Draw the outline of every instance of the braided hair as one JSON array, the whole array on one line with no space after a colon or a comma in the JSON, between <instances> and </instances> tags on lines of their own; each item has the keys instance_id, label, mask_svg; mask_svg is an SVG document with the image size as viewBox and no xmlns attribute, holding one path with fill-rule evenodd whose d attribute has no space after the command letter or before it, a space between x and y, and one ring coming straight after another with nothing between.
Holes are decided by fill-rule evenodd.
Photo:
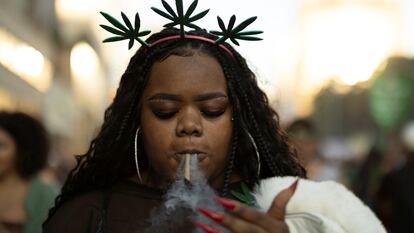
<instances>
[{"instance_id":1,"label":"braided hair","mask_svg":"<svg viewBox=\"0 0 414 233\"><path fill-rule=\"evenodd\" d=\"M195 51L204 53L215 57L221 65L227 82L230 103L233 107L233 135L231 149L226 170L224 176L224 185L221 194L226 195L229 183L229 177L235 168L243 178L256 181L264 178L276 176L305 176L305 171L298 162L296 152L289 142L287 136L279 125L279 118L276 112L271 108L264 92L258 87L255 75L248 67L244 58L228 44L223 44L232 52L233 57L214 44L198 40L178 39L165 41L150 48L141 47L131 59L127 68L121 79L120 84L113 102L105 111L104 122L97 136L92 141L88 150L85 154L77 156L77 165L69 174L60 195L56 198L55 205L49 212L49 219L61 205L73 197L86 191L104 189L135 173L134 152L134 141L135 131L139 126L140 118L138 105L149 78L151 67L157 61L161 61L171 55L186 56L191 56ZM149 43L168 36L178 34L178 30L170 28L150 36L146 41ZM203 30L196 30L187 33L212 39L217 38ZM148 169L148 161L146 156L139 156L140 169ZM248 136L248 132L253 138L261 157L258 162L255 149ZM139 148L139 155L145 155L141 142ZM261 169L260 174L256 173L260 162Z\"/></svg>"}]
</instances>

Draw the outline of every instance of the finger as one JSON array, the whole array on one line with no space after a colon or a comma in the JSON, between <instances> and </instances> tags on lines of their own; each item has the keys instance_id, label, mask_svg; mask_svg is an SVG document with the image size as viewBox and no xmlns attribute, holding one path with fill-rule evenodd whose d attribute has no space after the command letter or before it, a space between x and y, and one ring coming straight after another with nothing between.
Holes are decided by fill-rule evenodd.
<instances>
[{"instance_id":1,"label":"finger","mask_svg":"<svg viewBox=\"0 0 414 233\"><path fill-rule=\"evenodd\" d=\"M276 220L264 213L240 203L229 199L224 198L216 197L216 201L220 204L227 208L232 215L250 223L260 227L268 231L272 231L276 228L280 228L283 223ZM228 208L230 204L230 208Z\"/></svg>"},{"instance_id":2,"label":"finger","mask_svg":"<svg viewBox=\"0 0 414 233\"><path fill-rule=\"evenodd\" d=\"M192 220L192 222L194 225L202 230L207 233L221 233L218 230L207 224L199 222L199 221Z\"/></svg>"},{"instance_id":3,"label":"finger","mask_svg":"<svg viewBox=\"0 0 414 233\"><path fill-rule=\"evenodd\" d=\"M237 217L229 214L225 214L225 216L221 225L229 229L231 232L236 233L253 233L251 232L260 233L266 233L266 231L262 228L257 225L254 224Z\"/></svg>"},{"instance_id":4,"label":"finger","mask_svg":"<svg viewBox=\"0 0 414 233\"><path fill-rule=\"evenodd\" d=\"M202 208L198 208L198 212L211 219L230 230L234 233L248 233L252 232L261 233L267 233L262 228L254 224L249 222L242 219L237 216L229 215L231 214L219 213L215 212L208 209Z\"/></svg>"},{"instance_id":5,"label":"finger","mask_svg":"<svg viewBox=\"0 0 414 233\"><path fill-rule=\"evenodd\" d=\"M287 204L295 192L299 181L298 177L291 185L291 186L281 191L274 199L267 213L270 216L278 220L283 221L285 217L286 209Z\"/></svg>"}]
</instances>

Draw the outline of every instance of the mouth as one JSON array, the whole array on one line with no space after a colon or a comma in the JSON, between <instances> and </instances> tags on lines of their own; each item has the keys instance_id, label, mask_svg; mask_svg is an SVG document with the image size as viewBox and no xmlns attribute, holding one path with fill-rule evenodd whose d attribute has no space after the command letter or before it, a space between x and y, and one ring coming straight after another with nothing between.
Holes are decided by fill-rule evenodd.
<instances>
[{"instance_id":1,"label":"mouth","mask_svg":"<svg viewBox=\"0 0 414 233\"><path fill-rule=\"evenodd\" d=\"M181 151L177 153L175 153L173 157L178 163L184 159L187 154L189 154L191 156L196 156L198 162L202 162L203 160L207 158L207 154L204 152L196 150L184 150L186 151Z\"/></svg>"}]
</instances>

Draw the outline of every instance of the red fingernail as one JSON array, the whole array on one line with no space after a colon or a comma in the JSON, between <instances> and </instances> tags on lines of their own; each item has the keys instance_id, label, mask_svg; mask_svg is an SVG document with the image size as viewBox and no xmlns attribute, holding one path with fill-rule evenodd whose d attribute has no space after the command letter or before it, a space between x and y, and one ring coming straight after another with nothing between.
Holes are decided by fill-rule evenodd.
<instances>
[{"instance_id":1,"label":"red fingernail","mask_svg":"<svg viewBox=\"0 0 414 233\"><path fill-rule=\"evenodd\" d=\"M192 219L192 223L197 227L203 230L204 232L209 233L221 233L218 230L206 224L193 220Z\"/></svg>"},{"instance_id":2,"label":"red fingernail","mask_svg":"<svg viewBox=\"0 0 414 233\"><path fill-rule=\"evenodd\" d=\"M224 218L224 215L207 209L203 208L198 208L197 211L206 216L210 218L216 222L219 223L223 222Z\"/></svg>"},{"instance_id":3,"label":"red fingernail","mask_svg":"<svg viewBox=\"0 0 414 233\"><path fill-rule=\"evenodd\" d=\"M299 178L298 178L291 184L292 185L288 188L292 190L292 192L295 192L297 188L299 180Z\"/></svg>"},{"instance_id":4,"label":"red fingernail","mask_svg":"<svg viewBox=\"0 0 414 233\"><path fill-rule=\"evenodd\" d=\"M216 202L217 202L223 206L224 207L230 210L234 210L236 206L236 202L230 199L219 197L215 197Z\"/></svg>"}]
</instances>

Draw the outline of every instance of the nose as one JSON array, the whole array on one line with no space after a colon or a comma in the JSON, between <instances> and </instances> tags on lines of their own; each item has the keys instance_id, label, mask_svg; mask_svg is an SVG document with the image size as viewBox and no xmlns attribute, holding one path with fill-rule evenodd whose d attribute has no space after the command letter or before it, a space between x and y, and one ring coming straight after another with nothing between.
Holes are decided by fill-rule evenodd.
<instances>
[{"instance_id":1,"label":"nose","mask_svg":"<svg viewBox=\"0 0 414 233\"><path fill-rule=\"evenodd\" d=\"M195 109L187 108L186 109L182 109L179 114L178 120L176 128L176 135L179 137L190 136L194 136L201 137L203 133L203 129L201 119L201 115L199 111Z\"/></svg>"}]
</instances>

